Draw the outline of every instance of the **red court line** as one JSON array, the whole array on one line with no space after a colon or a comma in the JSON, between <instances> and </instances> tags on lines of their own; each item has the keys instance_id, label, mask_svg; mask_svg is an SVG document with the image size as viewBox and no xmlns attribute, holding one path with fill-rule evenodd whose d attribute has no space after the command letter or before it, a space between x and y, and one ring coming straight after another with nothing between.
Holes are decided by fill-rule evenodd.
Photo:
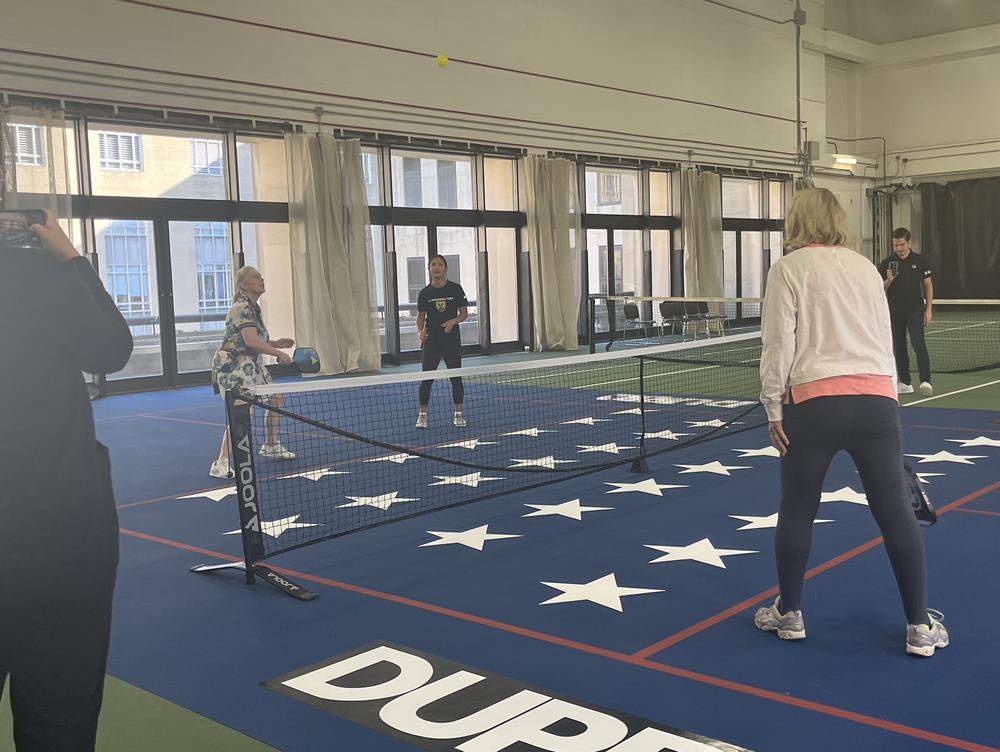
<instances>
[{"instance_id":1,"label":"red court line","mask_svg":"<svg viewBox=\"0 0 1000 752\"><path fill-rule=\"evenodd\" d=\"M960 509L956 509L955 511L963 512L973 514L979 514L993 516L1000 516L1000 512L991 511L974 509L967 509L964 508Z\"/></svg>"},{"instance_id":2,"label":"red court line","mask_svg":"<svg viewBox=\"0 0 1000 752\"><path fill-rule=\"evenodd\" d=\"M970 752L1000 752L1000 749L948 736L845 709L725 679L631 655L484 617L409 598L282 567L272 566L271 568L288 576L453 618L597 656L747 695L803 709ZM238 557L120 527L121 534L233 562L243 561Z\"/></svg>"},{"instance_id":3,"label":"red court line","mask_svg":"<svg viewBox=\"0 0 1000 752\"><path fill-rule=\"evenodd\" d=\"M742 601L720 612L633 653L636 658L646 658L701 632L741 612L762 600L777 594L778 590L775 586ZM881 544L883 539L879 536L808 570L804 578L809 579L859 555ZM995 482L941 507L937 510L939 515L955 509L966 503L1000 488L1000 480Z\"/></svg>"}]
</instances>

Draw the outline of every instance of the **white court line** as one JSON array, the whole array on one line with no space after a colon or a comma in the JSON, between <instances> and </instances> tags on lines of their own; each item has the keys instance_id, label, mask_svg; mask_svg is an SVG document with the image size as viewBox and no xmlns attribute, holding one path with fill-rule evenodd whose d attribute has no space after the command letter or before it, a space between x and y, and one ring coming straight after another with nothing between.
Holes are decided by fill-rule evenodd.
<instances>
[{"instance_id":1,"label":"white court line","mask_svg":"<svg viewBox=\"0 0 1000 752\"><path fill-rule=\"evenodd\" d=\"M651 375L645 378L651 380L668 376L705 370L725 367L730 364L717 364L715 365L702 366L695 368L685 369L673 371L667 371ZM571 389L581 389L618 383L638 381L640 377L632 377L628 378L592 384L582 385L571 387ZM755 362L755 359L748 359L739 362L742 364ZM750 348L741 348L744 349L752 349Z\"/></svg>"},{"instance_id":2,"label":"white court line","mask_svg":"<svg viewBox=\"0 0 1000 752\"><path fill-rule=\"evenodd\" d=\"M911 402L906 403L904 407L915 405L953 395L970 391L993 385L1000 384L1000 380L995 380L993 381L966 388L957 390Z\"/></svg>"}]
</instances>

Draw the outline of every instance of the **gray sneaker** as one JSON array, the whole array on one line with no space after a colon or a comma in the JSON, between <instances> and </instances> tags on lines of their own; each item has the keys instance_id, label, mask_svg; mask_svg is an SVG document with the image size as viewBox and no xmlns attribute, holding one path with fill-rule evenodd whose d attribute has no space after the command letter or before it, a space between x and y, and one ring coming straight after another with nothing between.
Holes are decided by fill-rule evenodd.
<instances>
[{"instance_id":1,"label":"gray sneaker","mask_svg":"<svg viewBox=\"0 0 1000 752\"><path fill-rule=\"evenodd\" d=\"M907 624L906 654L928 657L933 656L936 648L943 648L949 646L949 634L943 623L943 613L928 608L928 615L931 623L930 627L922 624L917 625Z\"/></svg>"},{"instance_id":2,"label":"gray sneaker","mask_svg":"<svg viewBox=\"0 0 1000 752\"><path fill-rule=\"evenodd\" d=\"M777 632L778 637L784 640L799 640L807 637L801 610L780 614L777 607L778 597L771 606L758 608L754 618L754 624L759 629L770 632Z\"/></svg>"}]
</instances>

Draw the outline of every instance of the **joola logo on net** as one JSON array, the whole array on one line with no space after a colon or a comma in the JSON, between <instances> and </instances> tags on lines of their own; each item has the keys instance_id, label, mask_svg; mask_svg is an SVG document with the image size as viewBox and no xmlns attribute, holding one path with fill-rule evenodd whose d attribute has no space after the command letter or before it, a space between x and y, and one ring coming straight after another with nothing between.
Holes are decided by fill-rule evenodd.
<instances>
[{"instance_id":1,"label":"joola logo on net","mask_svg":"<svg viewBox=\"0 0 1000 752\"><path fill-rule=\"evenodd\" d=\"M254 470L248 432L242 436L237 443L237 447L243 452L238 467L240 487L240 502L247 513L247 522L244 528L255 532L259 532L259 523L257 514L256 493L256 488L254 484Z\"/></svg>"},{"instance_id":2,"label":"joola logo on net","mask_svg":"<svg viewBox=\"0 0 1000 752\"><path fill-rule=\"evenodd\" d=\"M506 750L557 752L721 752L747 752L740 747L548 692L511 678L466 666L402 646L379 642L267 681L265 687L430 751L499 752Z\"/></svg>"}]
</instances>

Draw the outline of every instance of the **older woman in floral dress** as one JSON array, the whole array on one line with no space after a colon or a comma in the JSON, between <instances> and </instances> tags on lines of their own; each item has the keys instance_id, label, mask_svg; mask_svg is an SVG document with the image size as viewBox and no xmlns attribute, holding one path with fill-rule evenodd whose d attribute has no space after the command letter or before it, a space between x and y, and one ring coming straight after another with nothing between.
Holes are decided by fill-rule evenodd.
<instances>
[{"instance_id":1,"label":"older woman in floral dress","mask_svg":"<svg viewBox=\"0 0 1000 752\"><path fill-rule=\"evenodd\" d=\"M230 389L246 389L270 383L271 377L263 363L263 355L272 355L282 364L291 363L291 357L281 350L293 347L294 341L287 338L271 340L262 318L258 300L265 291L264 280L259 271L252 266L245 266L235 275L238 291L226 317L224 339L213 360L212 379L217 391L223 395ZM265 419L267 438L260 450L261 457L283 460L292 460L296 456L278 441L279 414L269 411ZM229 429L224 435L217 460L211 466L210 475L219 478L231 478ZM270 398L270 405L280 408L283 403L280 394Z\"/></svg>"}]
</instances>

